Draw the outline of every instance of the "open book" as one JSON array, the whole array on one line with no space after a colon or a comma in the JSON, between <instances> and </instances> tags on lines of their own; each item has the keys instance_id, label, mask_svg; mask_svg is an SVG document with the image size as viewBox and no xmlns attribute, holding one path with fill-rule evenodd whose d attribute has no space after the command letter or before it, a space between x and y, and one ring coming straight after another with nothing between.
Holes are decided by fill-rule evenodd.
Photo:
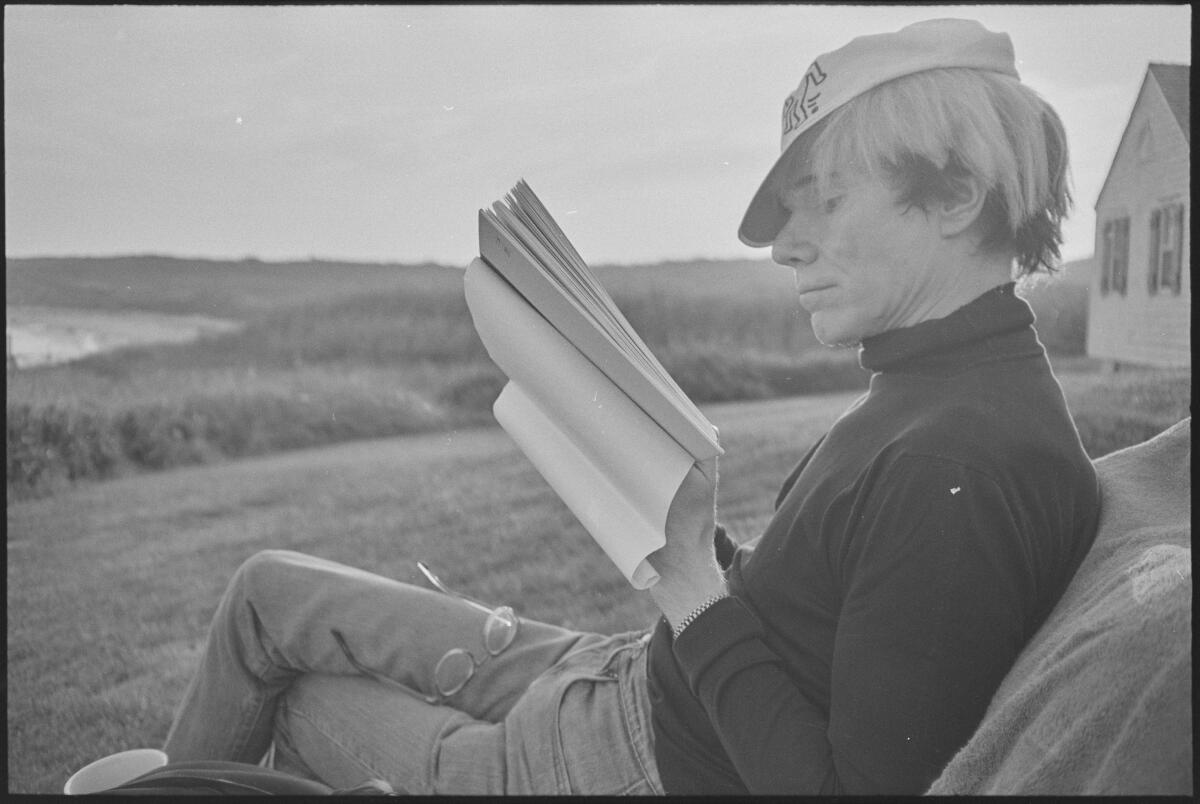
<instances>
[{"instance_id":1,"label":"open book","mask_svg":"<svg viewBox=\"0 0 1200 804\"><path fill-rule=\"evenodd\" d=\"M644 590L659 579L646 557L664 545L667 512L692 464L722 453L715 428L680 389L636 333L528 185L521 181L504 200L479 213L479 254L465 273L465 295L476 329L491 358L510 379L493 406L496 419L634 587Z\"/></svg>"}]
</instances>

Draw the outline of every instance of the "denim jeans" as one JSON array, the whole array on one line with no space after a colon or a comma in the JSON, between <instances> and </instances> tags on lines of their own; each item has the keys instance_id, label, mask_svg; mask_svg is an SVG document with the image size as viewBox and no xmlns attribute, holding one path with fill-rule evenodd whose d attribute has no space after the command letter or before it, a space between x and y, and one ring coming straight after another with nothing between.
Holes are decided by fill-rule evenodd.
<instances>
[{"instance_id":1,"label":"denim jeans","mask_svg":"<svg viewBox=\"0 0 1200 804\"><path fill-rule=\"evenodd\" d=\"M486 615L457 598L300 553L272 550L254 555L237 570L216 611L199 668L178 710L164 748L172 762L212 758L256 763L274 742L274 767L347 789L373 777L387 780L398 791L422 794L630 794L663 792L654 759L646 680L647 631L608 636L578 632L523 618L514 643L498 655L489 657L481 641ZM435 705L357 673L330 632L340 630L359 663L424 695L435 695L432 672L440 657L453 647L470 650L481 663L463 689Z\"/></svg>"}]
</instances>

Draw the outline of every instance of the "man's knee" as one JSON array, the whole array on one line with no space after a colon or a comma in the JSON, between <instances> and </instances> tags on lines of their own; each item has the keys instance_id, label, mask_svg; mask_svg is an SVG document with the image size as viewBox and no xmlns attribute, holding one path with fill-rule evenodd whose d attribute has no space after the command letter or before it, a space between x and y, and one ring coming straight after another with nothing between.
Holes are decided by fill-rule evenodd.
<instances>
[{"instance_id":1,"label":"man's knee","mask_svg":"<svg viewBox=\"0 0 1200 804\"><path fill-rule=\"evenodd\" d=\"M287 576L296 564L296 559L300 554L288 550L276 549L268 549L257 552L248 558L239 566L230 582L230 593L236 593L249 597L255 592L274 588L285 582Z\"/></svg>"}]
</instances>

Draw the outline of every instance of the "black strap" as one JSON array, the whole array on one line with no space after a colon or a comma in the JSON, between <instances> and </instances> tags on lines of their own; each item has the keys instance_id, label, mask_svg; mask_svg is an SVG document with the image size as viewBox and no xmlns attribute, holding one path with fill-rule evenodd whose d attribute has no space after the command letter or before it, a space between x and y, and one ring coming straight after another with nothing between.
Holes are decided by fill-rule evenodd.
<instances>
[{"instance_id":1,"label":"black strap","mask_svg":"<svg viewBox=\"0 0 1200 804\"><path fill-rule=\"evenodd\" d=\"M327 785L272 769L244 763L216 761L189 761L169 764L146 773L120 786L103 792L111 794L152 795L180 794L269 795L328 795L334 790Z\"/></svg>"}]
</instances>

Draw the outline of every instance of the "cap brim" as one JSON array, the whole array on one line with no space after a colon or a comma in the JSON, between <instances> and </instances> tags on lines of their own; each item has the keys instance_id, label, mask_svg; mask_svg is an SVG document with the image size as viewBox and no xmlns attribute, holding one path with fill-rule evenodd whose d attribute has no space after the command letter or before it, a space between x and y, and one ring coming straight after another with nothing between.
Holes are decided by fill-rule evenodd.
<instances>
[{"instance_id":1,"label":"cap brim","mask_svg":"<svg viewBox=\"0 0 1200 804\"><path fill-rule=\"evenodd\" d=\"M739 227L738 236L742 243L752 247L763 247L771 245L787 221L790 215L780 202L780 190L787 173L786 169L793 159L800 158L800 150L810 144L824 127L824 119L818 119L793 140L777 159L754 195Z\"/></svg>"},{"instance_id":2,"label":"cap brim","mask_svg":"<svg viewBox=\"0 0 1200 804\"><path fill-rule=\"evenodd\" d=\"M779 185L788 150L777 159L753 197L739 227L738 236L742 243L752 247L770 246L787 221L787 212L779 200Z\"/></svg>"}]
</instances>

